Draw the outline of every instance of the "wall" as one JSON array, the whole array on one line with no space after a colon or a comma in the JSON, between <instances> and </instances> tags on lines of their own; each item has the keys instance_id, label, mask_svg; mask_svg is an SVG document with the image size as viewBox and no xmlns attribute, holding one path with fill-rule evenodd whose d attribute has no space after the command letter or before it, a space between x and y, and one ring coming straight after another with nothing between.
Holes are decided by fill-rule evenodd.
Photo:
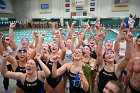
<instances>
[{"instance_id":1,"label":"wall","mask_svg":"<svg viewBox=\"0 0 140 93\"><path fill-rule=\"evenodd\" d=\"M25 20L23 19L39 18L70 18L70 13L63 12L66 10L64 10L65 0L52 0L52 13L50 13L40 14L38 10L38 0L12 0L14 11L15 16L14 17L18 18L16 19L21 19ZM130 4L130 9L129 11L117 12L112 12L112 4L113 0L95 0L95 4L96 6L94 14L94 17L99 16L100 17L127 17L130 13L135 14L139 17L140 17L140 10L139 12L140 6L139 6L140 4L140 0L129 0L131 1ZM4 16L8 16L11 14L0 14L0 17L6 15ZM88 11L88 16L91 17L93 17L89 12ZM89 2L91 0L85 0ZM13 14L12 15L13 17Z\"/></svg>"},{"instance_id":2,"label":"wall","mask_svg":"<svg viewBox=\"0 0 140 93\"><path fill-rule=\"evenodd\" d=\"M0 17L5 17L10 18L14 18L14 14L10 13L0 13Z\"/></svg>"},{"instance_id":3,"label":"wall","mask_svg":"<svg viewBox=\"0 0 140 93\"><path fill-rule=\"evenodd\" d=\"M0 9L0 17L3 17L14 18L13 7L12 8L13 4L12 6L12 0L4 0L6 4L6 9Z\"/></svg>"},{"instance_id":4,"label":"wall","mask_svg":"<svg viewBox=\"0 0 140 93\"><path fill-rule=\"evenodd\" d=\"M14 6L14 11L18 13L17 14L19 13L21 15L26 15L22 18L29 18L27 19L32 18L59 18L60 16L60 9L61 11L60 6L60 1L62 0L52 0L52 13L50 13L40 14L38 10L38 0L13 0Z\"/></svg>"},{"instance_id":5,"label":"wall","mask_svg":"<svg viewBox=\"0 0 140 93\"><path fill-rule=\"evenodd\" d=\"M50 13L40 14L38 10L38 0L31 0L32 2L32 8L31 6L32 12L31 10L32 14L32 18L42 18L40 17L45 18L60 18L62 8L61 10L61 1L63 0L52 0L52 13Z\"/></svg>"},{"instance_id":6,"label":"wall","mask_svg":"<svg viewBox=\"0 0 140 93\"><path fill-rule=\"evenodd\" d=\"M65 0L52 0L52 13L50 13L40 14L38 10L38 0L13 0L14 8L14 12L16 12L16 14L24 15L29 18L70 18L70 12L68 13L66 13L64 8L65 4ZM95 10L94 16L95 15L97 15L97 10ZM98 4L98 0L96 0L96 4ZM89 12L88 11L88 15L91 16ZM96 6L96 9L97 9L98 6ZM20 17L19 19L21 19Z\"/></svg>"},{"instance_id":7,"label":"wall","mask_svg":"<svg viewBox=\"0 0 140 93\"><path fill-rule=\"evenodd\" d=\"M31 7L31 3L34 1L28 0L13 0L12 2L13 4L15 16L17 19L22 19L20 20L29 19L32 17Z\"/></svg>"}]
</instances>

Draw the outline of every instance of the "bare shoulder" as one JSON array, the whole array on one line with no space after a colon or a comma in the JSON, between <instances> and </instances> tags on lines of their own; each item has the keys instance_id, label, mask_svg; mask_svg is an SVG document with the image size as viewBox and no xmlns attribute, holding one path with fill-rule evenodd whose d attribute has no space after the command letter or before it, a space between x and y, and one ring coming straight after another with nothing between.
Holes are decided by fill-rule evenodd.
<instances>
[{"instance_id":1,"label":"bare shoulder","mask_svg":"<svg viewBox=\"0 0 140 93\"><path fill-rule=\"evenodd\" d=\"M133 60L139 60L140 62L140 57L134 57Z\"/></svg>"},{"instance_id":2,"label":"bare shoulder","mask_svg":"<svg viewBox=\"0 0 140 93\"><path fill-rule=\"evenodd\" d=\"M131 61L129 62L134 63L139 62L140 64L140 57L135 57L129 60Z\"/></svg>"}]
</instances>

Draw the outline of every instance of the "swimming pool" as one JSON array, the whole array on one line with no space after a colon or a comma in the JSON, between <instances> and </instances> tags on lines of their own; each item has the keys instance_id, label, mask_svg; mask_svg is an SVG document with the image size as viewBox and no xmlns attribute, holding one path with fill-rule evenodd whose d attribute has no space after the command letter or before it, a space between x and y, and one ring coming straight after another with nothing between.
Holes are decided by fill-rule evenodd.
<instances>
[{"instance_id":1,"label":"swimming pool","mask_svg":"<svg viewBox=\"0 0 140 93\"><path fill-rule=\"evenodd\" d=\"M53 35L51 31L49 30L51 29L46 28L48 29L43 28L45 29L35 28L37 29L16 29L14 32L14 37L16 42L20 47L21 45L21 39L24 38L28 38L30 42L32 40L33 36L33 32L35 31L39 33L39 34L44 33L46 33L46 37L45 38L44 43L51 42L52 42L52 37ZM117 36L117 33L114 32L110 30L107 30L106 33L107 34L105 39L108 39L115 40ZM134 32L133 34L135 38L136 37L138 36L138 31L137 30L135 31ZM76 28L78 29L74 29L74 31L79 31L80 33L83 29ZM9 32L7 31L3 31L4 35L8 35ZM67 29L64 28L63 31L66 35L67 33ZM86 37L88 37L90 33L89 32L88 30L86 33ZM94 36L96 33L94 30L93 32Z\"/></svg>"}]
</instances>

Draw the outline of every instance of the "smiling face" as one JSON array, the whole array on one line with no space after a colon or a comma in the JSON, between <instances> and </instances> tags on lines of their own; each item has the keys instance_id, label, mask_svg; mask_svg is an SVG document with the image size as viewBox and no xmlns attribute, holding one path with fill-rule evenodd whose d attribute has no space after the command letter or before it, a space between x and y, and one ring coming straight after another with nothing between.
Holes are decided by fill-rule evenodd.
<instances>
[{"instance_id":1,"label":"smiling face","mask_svg":"<svg viewBox=\"0 0 140 93\"><path fill-rule=\"evenodd\" d=\"M105 44L105 48L108 50L111 50L113 47L113 41L111 40L106 40Z\"/></svg>"},{"instance_id":2,"label":"smiling face","mask_svg":"<svg viewBox=\"0 0 140 93\"><path fill-rule=\"evenodd\" d=\"M19 51L17 54L18 57L20 61L24 62L25 60L26 62L27 56L28 56L26 51Z\"/></svg>"},{"instance_id":3,"label":"smiling face","mask_svg":"<svg viewBox=\"0 0 140 93\"><path fill-rule=\"evenodd\" d=\"M26 66L26 73L28 74L32 74L35 70L36 72L37 67L36 69L36 64L34 60L31 59L27 61Z\"/></svg>"},{"instance_id":4,"label":"smiling face","mask_svg":"<svg viewBox=\"0 0 140 93\"><path fill-rule=\"evenodd\" d=\"M96 45L97 45L96 40L94 39L90 39L89 43L90 41L90 46L92 46L92 47Z\"/></svg>"},{"instance_id":5,"label":"smiling face","mask_svg":"<svg viewBox=\"0 0 140 93\"><path fill-rule=\"evenodd\" d=\"M48 44L44 44L43 43L42 48L43 53L47 53L49 50L49 48Z\"/></svg>"},{"instance_id":6,"label":"smiling face","mask_svg":"<svg viewBox=\"0 0 140 93\"><path fill-rule=\"evenodd\" d=\"M53 42L51 46L51 49L52 53L57 53L59 50L59 45L58 44Z\"/></svg>"},{"instance_id":7,"label":"smiling face","mask_svg":"<svg viewBox=\"0 0 140 93\"><path fill-rule=\"evenodd\" d=\"M53 41L57 41L57 36L55 35L53 35L52 39Z\"/></svg>"},{"instance_id":8,"label":"smiling face","mask_svg":"<svg viewBox=\"0 0 140 93\"><path fill-rule=\"evenodd\" d=\"M125 40L125 35L126 37L127 33L126 31L123 31L122 35L121 40Z\"/></svg>"},{"instance_id":9,"label":"smiling face","mask_svg":"<svg viewBox=\"0 0 140 93\"><path fill-rule=\"evenodd\" d=\"M66 42L66 46L69 47L71 46L71 39L68 39Z\"/></svg>"},{"instance_id":10,"label":"smiling face","mask_svg":"<svg viewBox=\"0 0 140 93\"><path fill-rule=\"evenodd\" d=\"M115 58L114 52L111 50L107 51L105 53L105 60L108 62L114 62Z\"/></svg>"},{"instance_id":11,"label":"smiling face","mask_svg":"<svg viewBox=\"0 0 140 93\"><path fill-rule=\"evenodd\" d=\"M83 53L81 49L75 49L73 55L73 59L76 61L80 61L83 57Z\"/></svg>"},{"instance_id":12,"label":"smiling face","mask_svg":"<svg viewBox=\"0 0 140 93\"><path fill-rule=\"evenodd\" d=\"M9 41L9 37L4 37L4 44L9 45L10 44Z\"/></svg>"},{"instance_id":13,"label":"smiling face","mask_svg":"<svg viewBox=\"0 0 140 93\"><path fill-rule=\"evenodd\" d=\"M62 39L65 39L65 33L62 32L61 35Z\"/></svg>"},{"instance_id":14,"label":"smiling face","mask_svg":"<svg viewBox=\"0 0 140 93\"><path fill-rule=\"evenodd\" d=\"M22 40L22 46L23 48L27 48L29 43L28 39L24 38Z\"/></svg>"},{"instance_id":15,"label":"smiling face","mask_svg":"<svg viewBox=\"0 0 140 93\"><path fill-rule=\"evenodd\" d=\"M84 39L86 38L82 35L85 33L81 32L79 34L80 38Z\"/></svg>"},{"instance_id":16,"label":"smiling face","mask_svg":"<svg viewBox=\"0 0 140 93\"><path fill-rule=\"evenodd\" d=\"M90 56L90 48L87 46L86 45L83 49L84 56Z\"/></svg>"}]
</instances>

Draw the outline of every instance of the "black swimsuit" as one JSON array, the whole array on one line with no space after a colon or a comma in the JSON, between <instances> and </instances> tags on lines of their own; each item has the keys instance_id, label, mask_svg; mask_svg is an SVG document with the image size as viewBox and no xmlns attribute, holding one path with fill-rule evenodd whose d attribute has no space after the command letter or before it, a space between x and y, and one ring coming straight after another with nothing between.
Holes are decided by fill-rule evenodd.
<instances>
[{"instance_id":1,"label":"black swimsuit","mask_svg":"<svg viewBox=\"0 0 140 93\"><path fill-rule=\"evenodd\" d=\"M70 93L88 93L84 91L81 87L81 82L78 76L76 81L76 74L71 72L69 68L68 76L70 84L70 85L69 89ZM72 66L71 64L71 66L70 69Z\"/></svg>"},{"instance_id":2,"label":"black swimsuit","mask_svg":"<svg viewBox=\"0 0 140 93\"><path fill-rule=\"evenodd\" d=\"M55 78L52 78L52 74L50 74L48 78L46 78L47 81L49 85L53 88L54 88L60 83L62 79L62 75L59 76ZM48 67L51 72L52 70L52 68L53 62L52 62L49 60L47 64L47 68ZM57 69L61 67L61 65L58 61L57 64Z\"/></svg>"},{"instance_id":3,"label":"black swimsuit","mask_svg":"<svg viewBox=\"0 0 140 93\"><path fill-rule=\"evenodd\" d=\"M97 55L95 51L92 51L90 54L91 57L95 59L97 59Z\"/></svg>"},{"instance_id":4,"label":"black swimsuit","mask_svg":"<svg viewBox=\"0 0 140 93\"><path fill-rule=\"evenodd\" d=\"M99 73L99 79L98 88L100 92L101 93L103 93L103 90L108 81L113 80L117 80L117 77L115 73L116 72L107 72L104 68L103 66L103 68ZM114 66L114 71L115 71L115 67Z\"/></svg>"},{"instance_id":5,"label":"black swimsuit","mask_svg":"<svg viewBox=\"0 0 140 93\"><path fill-rule=\"evenodd\" d=\"M18 65L15 71L16 72L26 73L25 67L21 67ZM16 85L23 90L24 90L24 88L22 82L19 80L18 79Z\"/></svg>"},{"instance_id":6,"label":"black swimsuit","mask_svg":"<svg viewBox=\"0 0 140 93\"><path fill-rule=\"evenodd\" d=\"M44 83L40 80L38 78L38 70L37 72L37 79L35 81L31 82L29 82L26 80L27 76L27 74L24 82L24 89L26 93L45 93L44 88Z\"/></svg>"}]
</instances>

